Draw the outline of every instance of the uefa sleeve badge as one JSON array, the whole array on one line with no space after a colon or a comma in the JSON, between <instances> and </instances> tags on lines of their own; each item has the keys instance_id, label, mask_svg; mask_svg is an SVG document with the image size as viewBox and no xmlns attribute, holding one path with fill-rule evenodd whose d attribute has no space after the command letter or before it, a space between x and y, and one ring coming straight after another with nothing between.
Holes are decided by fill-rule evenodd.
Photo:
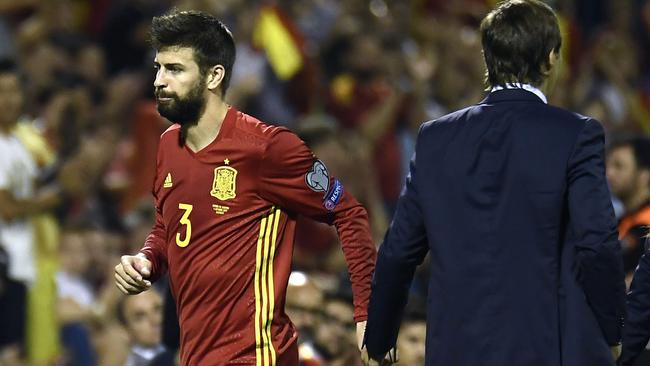
<instances>
[{"instance_id":1,"label":"uefa sleeve badge","mask_svg":"<svg viewBox=\"0 0 650 366\"><path fill-rule=\"evenodd\" d=\"M329 175L327 169L322 161L318 160L315 160L309 172L305 176L305 181L309 188L316 192L327 192L329 187Z\"/></svg>"}]
</instances>

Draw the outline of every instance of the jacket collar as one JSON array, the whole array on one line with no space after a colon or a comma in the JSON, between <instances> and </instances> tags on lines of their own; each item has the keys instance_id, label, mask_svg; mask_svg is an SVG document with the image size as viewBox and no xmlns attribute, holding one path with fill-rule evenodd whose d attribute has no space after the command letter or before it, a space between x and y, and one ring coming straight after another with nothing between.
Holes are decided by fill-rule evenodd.
<instances>
[{"instance_id":1,"label":"jacket collar","mask_svg":"<svg viewBox=\"0 0 650 366\"><path fill-rule=\"evenodd\" d=\"M480 104L489 104L501 102L512 101L523 101L544 103L544 101L534 93L520 88L515 88L511 89L502 89L493 91L489 93L486 97Z\"/></svg>"}]
</instances>

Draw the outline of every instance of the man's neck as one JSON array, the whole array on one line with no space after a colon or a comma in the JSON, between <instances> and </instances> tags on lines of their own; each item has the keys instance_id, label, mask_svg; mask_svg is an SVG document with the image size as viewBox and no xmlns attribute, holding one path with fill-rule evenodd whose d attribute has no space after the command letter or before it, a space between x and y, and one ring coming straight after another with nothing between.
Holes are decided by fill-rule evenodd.
<instances>
[{"instance_id":1,"label":"man's neck","mask_svg":"<svg viewBox=\"0 0 650 366\"><path fill-rule=\"evenodd\" d=\"M650 190L646 189L638 192L638 193L625 200L624 199L624 204L626 212L630 213L634 212L643 206L646 202L650 201Z\"/></svg>"},{"instance_id":2,"label":"man's neck","mask_svg":"<svg viewBox=\"0 0 650 366\"><path fill-rule=\"evenodd\" d=\"M185 140L186 145L192 150L196 152L204 148L212 142L217 136L221 128L224 119L228 110L228 105L220 99L216 100L207 101L205 110L197 124L188 127L186 131Z\"/></svg>"}]
</instances>

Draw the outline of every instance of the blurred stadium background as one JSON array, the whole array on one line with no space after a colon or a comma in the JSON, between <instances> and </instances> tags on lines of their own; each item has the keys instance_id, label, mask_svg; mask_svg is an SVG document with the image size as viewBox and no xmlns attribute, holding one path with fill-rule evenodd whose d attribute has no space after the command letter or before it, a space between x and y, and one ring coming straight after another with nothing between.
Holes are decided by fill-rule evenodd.
<instances>
[{"instance_id":1,"label":"blurred stadium background","mask_svg":"<svg viewBox=\"0 0 650 366\"><path fill-rule=\"evenodd\" d=\"M149 309L147 315L131 314L113 283L113 269L121 254L137 252L151 226L153 214L151 191L158 135L170 124L157 114L152 93L154 55L146 40L151 18L172 8L204 10L220 17L232 30L237 43L237 59L227 99L232 105L267 122L285 125L300 135L328 167L369 210L374 238L379 245L400 191L419 125L463 106L479 102L485 94L483 62L477 28L481 19L497 2L489 0L302 0L298 1L202 0L0 0L0 59L15 60L23 76L24 109L13 132L30 151L40 173L33 200L47 200L51 185L63 187L64 194L46 209L18 220L28 220L35 234L29 259L35 264L32 278L14 278L0 272L0 365L124 365L138 335L164 345L172 356L179 345L171 307ZM562 73L550 98L551 103L597 118L604 125L610 140L623 136L644 140L650 133L650 0L556 0L547 2L559 12L563 32ZM333 228L301 218L299 225L287 309L301 330L301 357L304 365L359 365L345 263ZM423 365L427 268L423 265L416 275L407 317L400 339L402 365ZM631 206L628 197L612 197L625 229L650 225L650 205ZM641 165L633 155L612 162L611 178L624 187L631 174L650 174L650 167ZM643 247L641 231L625 239L626 268L630 274ZM648 180L643 187L631 183L619 190L650 202ZM169 305L165 281L155 287Z\"/></svg>"}]
</instances>

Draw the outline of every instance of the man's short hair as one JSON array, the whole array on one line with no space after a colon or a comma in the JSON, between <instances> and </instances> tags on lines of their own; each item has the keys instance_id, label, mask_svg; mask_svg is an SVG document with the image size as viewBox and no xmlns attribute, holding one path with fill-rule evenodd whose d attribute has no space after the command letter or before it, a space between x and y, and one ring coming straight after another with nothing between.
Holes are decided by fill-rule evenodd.
<instances>
[{"instance_id":1,"label":"man's short hair","mask_svg":"<svg viewBox=\"0 0 650 366\"><path fill-rule=\"evenodd\" d=\"M616 149L626 147L630 147L632 151L636 163L637 169L641 169L650 170L650 139L646 137L636 136L617 136L612 139L608 147L608 152L611 152Z\"/></svg>"},{"instance_id":2,"label":"man's short hair","mask_svg":"<svg viewBox=\"0 0 650 366\"><path fill-rule=\"evenodd\" d=\"M234 39L230 31L220 20L209 14L197 11L183 11L173 10L163 15L153 18L150 33L150 43L158 51L172 47L188 47L193 49L195 59L202 73L207 72L208 68L217 65L222 65L226 71L221 84L221 91L224 96L228 87L236 55Z\"/></svg>"},{"instance_id":3,"label":"man's short hair","mask_svg":"<svg viewBox=\"0 0 650 366\"><path fill-rule=\"evenodd\" d=\"M550 67L549 62L549 54L553 49L557 54L561 46L561 35L557 19L551 7L538 0L509 0L501 3L482 20L480 27L481 39L487 71L486 83L490 86L502 86L509 83L528 83L539 86L544 80Z\"/></svg>"}]
</instances>

